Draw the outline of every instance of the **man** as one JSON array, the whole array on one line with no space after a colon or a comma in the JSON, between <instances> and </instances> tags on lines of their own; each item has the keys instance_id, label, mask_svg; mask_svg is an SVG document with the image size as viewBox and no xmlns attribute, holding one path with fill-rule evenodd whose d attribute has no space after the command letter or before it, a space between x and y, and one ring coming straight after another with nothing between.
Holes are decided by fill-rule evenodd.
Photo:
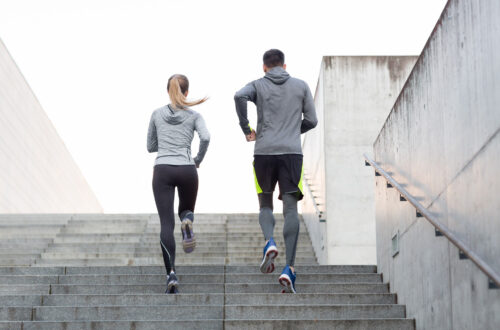
<instances>
[{"instance_id":1,"label":"man","mask_svg":"<svg viewBox=\"0 0 500 330\"><path fill-rule=\"evenodd\" d=\"M259 221L266 242L263 253L263 258L260 269L263 273L270 273L274 271L274 260L279 253L273 238L275 220L273 214L273 193L277 182L280 189L279 199L283 201L283 212L285 219L283 232L286 250L286 264L279 278L279 282L284 288L283 292L295 293L295 283L296 275L294 267L295 255L299 233L299 221L297 209L297 202L303 198L302 188L303 160L300 135L317 126L317 121L313 99L310 89L304 81L291 77L286 71L283 51L272 49L264 53L263 60L263 67L265 76L248 84L235 94L235 103L240 125L248 142L255 141L254 158L254 173L260 208ZM251 128L247 116L247 101L253 102L257 108L258 122L256 132Z\"/></svg>"}]
</instances>

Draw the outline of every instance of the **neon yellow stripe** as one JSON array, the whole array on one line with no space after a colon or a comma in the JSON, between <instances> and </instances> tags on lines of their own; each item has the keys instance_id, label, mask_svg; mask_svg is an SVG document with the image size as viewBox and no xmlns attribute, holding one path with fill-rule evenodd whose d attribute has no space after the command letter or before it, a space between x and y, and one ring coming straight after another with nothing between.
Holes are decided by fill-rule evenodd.
<instances>
[{"instance_id":1,"label":"neon yellow stripe","mask_svg":"<svg viewBox=\"0 0 500 330\"><path fill-rule=\"evenodd\" d=\"M253 129L250 125L249 123L248 126L252 132Z\"/></svg>"},{"instance_id":2,"label":"neon yellow stripe","mask_svg":"<svg viewBox=\"0 0 500 330\"><path fill-rule=\"evenodd\" d=\"M300 180L298 184L298 187L302 194L304 195L303 192L303 179L304 167L302 164L301 175Z\"/></svg>"},{"instance_id":3,"label":"neon yellow stripe","mask_svg":"<svg viewBox=\"0 0 500 330\"><path fill-rule=\"evenodd\" d=\"M253 169L255 184L258 195L259 194L263 192L258 182L254 166L253 165Z\"/></svg>"}]
</instances>

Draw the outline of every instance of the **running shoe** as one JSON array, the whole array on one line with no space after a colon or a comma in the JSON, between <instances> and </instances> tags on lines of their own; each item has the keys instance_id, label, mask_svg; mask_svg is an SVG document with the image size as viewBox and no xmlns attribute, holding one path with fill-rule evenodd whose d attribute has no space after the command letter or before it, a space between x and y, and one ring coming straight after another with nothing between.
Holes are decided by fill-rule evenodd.
<instances>
[{"instance_id":1,"label":"running shoe","mask_svg":"<svg viewBox=\"0 0 500 330\"><path fill-rule=\"evenodd\" d=\"M167 277L167 289L165 293L168 294L176 294L178 293L178 289L179 283L177 278L175 274L176 273L172 271Z\"/></svg>"},{"instance_id":2,"label":"running shoe","mask_svg":"<svg viewBox=\"0 0 500 330\"><path fill-rule=\"evenodd\" d=\"M274 241L273 238L270 238L263 250L263 258L262 262L260 266L260 269L262 273L271 273L273 272L275 268L274 264L274 260L278 255L278 250Z\"/></svg>"},{"instance_id":3,"label":"running shoe","mask_svg":"<svg viewBox=\"0 0 500 330\"><path fill-rule=\"evenodd\" d=\"M295 287L296 273L292 272L289 266L287 265L286 265L281 274L279 278L279 282L283 288L282 293L296 293Z\"/></svg>"},{"instance_id":4,"label":"running shoe","mask_svg":"<svg viewBox=\"0 0 500 330\"><path fill-rule=\"evenodd\" d=\"M194 251L196 244L195 236L193 230L193 224L191 220L189 219L184 219L181 223L182 239L183 245L183 249L186 253L190 253Z\"/></svg>"}]
</instances>

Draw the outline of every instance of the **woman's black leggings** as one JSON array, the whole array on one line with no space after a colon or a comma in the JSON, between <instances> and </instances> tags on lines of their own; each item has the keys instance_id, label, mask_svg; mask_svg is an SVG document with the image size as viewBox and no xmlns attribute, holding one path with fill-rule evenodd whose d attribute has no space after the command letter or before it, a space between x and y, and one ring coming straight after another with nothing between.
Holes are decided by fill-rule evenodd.
<instances>
[{"instance_id":1,"label":"woman's black leggings","mask_svg":"<svg viewBox=\"0 0 500 330\"><path fill-rule=\"evenodd\" d=\"M178 214L181 221L186 218L193 220L193 214L197 197L198 185L198 175L195 165L171 165L159 164L154 167L153 180L153 189L155 200L161 223L160 243L167 274L168 275L173 269L175 272L175 257L176 247L173 233L175 225L174 204L175 188L178 188L179 201Z\"/></svg>"}]
</instances>

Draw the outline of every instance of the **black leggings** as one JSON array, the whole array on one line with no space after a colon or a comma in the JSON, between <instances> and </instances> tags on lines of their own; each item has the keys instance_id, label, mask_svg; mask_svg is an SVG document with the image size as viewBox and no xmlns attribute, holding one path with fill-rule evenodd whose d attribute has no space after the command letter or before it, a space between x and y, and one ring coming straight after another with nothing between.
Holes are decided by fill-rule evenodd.
<instances>
[{"instance_id":1,"label":"black leggings","mask_svg":"<svg viewBox=\"0 0 500 330\"><path fill-rule=\"evenodd\" d=\"M198 175L195 165L171 165L159 164L154 167L153 180L153 190L156 204L160 219L161 224L160 243L167 274L170 274L171 270L175 271L175 257L176 247L173 233L175 225L174 204L175 188L178 188L179 201L178 214L181 221L185 218L193 219L193 214L197 197L198 185Z\"/></svg>"}]
</instances>

